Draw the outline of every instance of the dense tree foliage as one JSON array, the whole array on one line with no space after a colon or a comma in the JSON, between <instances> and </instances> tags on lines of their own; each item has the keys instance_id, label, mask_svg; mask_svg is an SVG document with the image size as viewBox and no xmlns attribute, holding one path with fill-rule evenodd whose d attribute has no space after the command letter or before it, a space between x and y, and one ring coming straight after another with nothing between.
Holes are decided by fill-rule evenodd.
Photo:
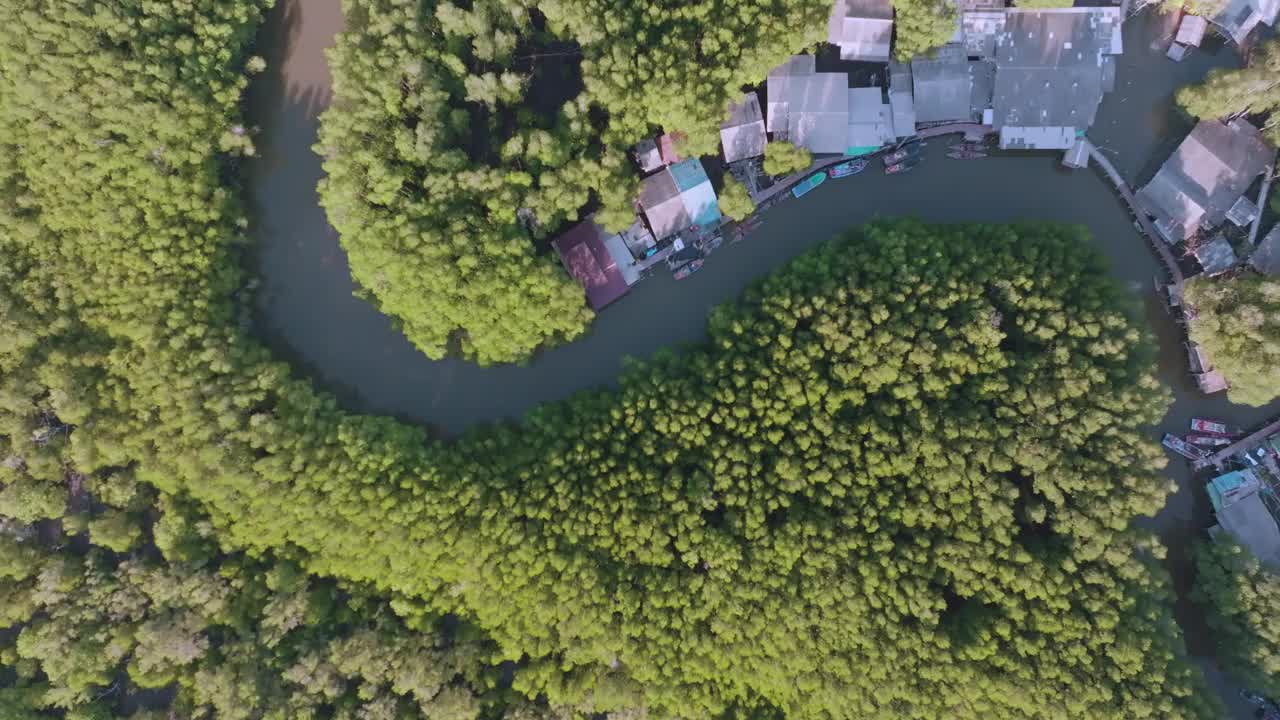
<instances>
[{"instance_id":1,"label":"dense tree foliage","mask_svg":"<svg viewBox=\"0 0 1280 720\"><path fill-rule=\"evenodd\" d=\"M736 220L740 220L752 214L755 210L755 205L745 185L731 176L727 176L718 197L719 208L723 215Z\"/></svg>"},{"instance_id":2,"label":"dense tree foliage","mask_svg":"<svg viewBox=\"0 0 1280 720\"><path fill-rule=\"evenodd\" d=\"M1263 41L1251 56L1248 65L1242 68L1222 68L1211 70L1203 82L1181 88L1176 95L1177 103L1191 115L1200 118L1220 118L1240 113L1251 115L1271 115L1270 119L1264 124L1264 133L1273 144L1280 145L1280 113L1274 112L1280 109L1280 38Z\"/></svg>"},{"instance_id":3,"label":"dense tree foliage","mask_svg":"<svg viewBox=\"0 0 1280 720\"><path fill-rule=\"evenodd\" d=\"M431 357L441 357L457 342L463 354L485 363L522 360L541 344L576 337L591 320L580 289L551 258L536 256L532 238L556 231L596 198L605 206L596 219L613 231L631 224L637 184L625 150L656 128L685 131L684 153L715 153L718 124L744 84L755 83L787 55L821 39L827 0L775 0L731 5L705 0L673 7L631 0L477 2L425 4L380 0L346 0L347 27L333 53L335 102L323 119L319 150L326 158L321 198L347 249L354 276L365 295L396 320L408 338Z\"/></svg>"},{"instance_id":4,"label":"dense tree foliage","mask_svg":"<svg viewBox=\"0 0 1280 720\"><path fill-rule=\"evenodd\" d=\"M377 719L406 713L473 718L475 703L490 709L494 666L511 660L520 715L548 708L592 709L635 717L950 718L1214 718L1184 661L1153 542L1129 524L1162 503L1161 455L1135 428L1158 421L1163 407L1142 337L1075 230L1058 227L879 225L819 247L711 316L709 343L629 370L616 391L586 393L531 413L520 426L482 427L449 444L390 419L345 413L245 336L247 299L236 256L244 222L233 187L237 105L260 4L202 0L174 7L145 2L46 5L0 0L0 481L5 505L46 533L64 506L77 539L52 557L25 544L3 545L5 641L3 700L35 705L89 701L116 681L181 687L180 701L225 708L267 698L289 718L333 712ZM442 616L483 634L472 643L436 629ZM500 105L508 85L473 88Z\"/></svg>"},{"instance_id":5,"label":"dense tree foliage","mask_svg":"<svg viewBox=\"0 0 1280 720\"><path fill-rule=\"evenodd\" d=\"M1224 667L1248 686L1272 697L1280 696L1280 631L1274 622L1280 611L1280 578L1239 545L1225 541L1210 543L1197 543L1193 548L1196 571L1196 580L1192 598L1201 605L1218 645L1218 656Z\"/></svg>"},{"instance_id":6,"label":"dense tree foliage","mask_svg":"<svg viewBox=\"0 0 1280 720\"><path fill-rule=\"evenodd\" d=\"M1197 318L1190 326L1191 339L1203 346L1209 357L1230 383L1228 397L1234 402L1257 406L1265 404L1280 395L1280 281L1259 275L1247 274L1229 280L1195 279L1186 285L1186 301L1196 312Z\"/></svg>"},{"instance_id":7,"label":"dense tree foliage","mask_svg":"<svg viewBox=\"0 0 1280 720\"><path fill-rule=\"evenodd\" d=\"M24 711L45 719L62 710L67 718L115 718L142 689L170 688L175 692L146 701L153 711L130 717L298 720L302 718L476 720L481 717L544 720L573 718L596 708L549 708L528 702L510 690L497 648L473 629L411 611L400 619L392 605L363 590L311 577L294 563L218 552L211 523L187 500L157 493L125 474L109 473L86 477L71 473L72 505L84 507L38 533L10 518L0 518L0 629L0 666L10 667L14 678L5 712ZM151 514L154 533L137 552L127 552L88 533L93 545L82 551L65 550L75 539L61 536L60 525L73 534L106 518L118 518L134 539L147 534L139 510ZM9 448L24 458L47 453L47 448L33 445Z\"/></svg>"},{"instance_id":8,"label":"dense tree foliage","mask_svg":"<svg viewBox=\"0 0 1280 720\"><path fill-rule=\"evenodd\" d=\"M763 168L766 173L775 176L782 176L801 171L811 166L813 162L812 155L807 149L785 141L773 141L766 145Z\"/></svg>"},{"instance_id":9,"label":"dense tree foliage","mask_svg":"<svg viewBox=\"0 0 1280 720\"><path fill-rule=\"evenodd\" d=\"M894 52L897 60L905 62L922 53L926 53L947 43L955 32L958 14L955 4L947 0L895 0L893 4L895 12L894 39Z\"/></svg>"}]
</instances>

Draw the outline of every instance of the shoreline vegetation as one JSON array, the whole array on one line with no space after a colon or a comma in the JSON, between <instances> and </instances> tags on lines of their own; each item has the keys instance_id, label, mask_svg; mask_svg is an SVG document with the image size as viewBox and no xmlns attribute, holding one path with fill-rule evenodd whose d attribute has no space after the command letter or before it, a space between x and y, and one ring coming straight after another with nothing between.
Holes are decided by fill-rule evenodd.
<instances>
[{"instance_id":1,"label":"shoreline vegetation","mask_svg":"<svg viewBox=\"0 0 1280 720\"><path fill-rule=\"evenodd\" d=\"M704 0L673 14L657 3L609 0L570 3L477 1L467 10L444 2L431 12L384 0L344 0L347 26L330 55L336 96L322 117L318 152L326 158L320 199L346 250L361 293L395 321L411 342L433 360L453 349L481 364L525 361L539 348L580 336L593 316L583 305L580 287L535 243L577 219L583 207L599 207L595 220L617 231L631 224L639 180L627 151L655 126L683 130L682 155L715 153L719 125L731 101L789 55L824 39L829 0L774 0L721 5Z\"/></svg>"},{"instance_id":2,"label":"shoreline vegetation","mask_svg":"<svg viewBox=\"0 0 1280 720\"><path fill-rule=\"evenodd\" d=\"M1160 451L1135 428L1157 423L1168 398L1153 376L1150 340L1076 228L1049 224L939 226L900 220L854 230L798 257L710 315L708 343L629 369L616 392L586 392L532 411L521 426L478 426L457 442L430 442L419 427L343 411L242 331L244 219L236 189L221 182L244 145L234 140L253 32L269 2L192 3L181 17L158 5L61 6L37 13L16 0L0 1L0 204L0 608L0 699L15 718L162 718L168 711L236 718L485 718L800 717L1219 718L1222 712L1185 655L1157 542L1130 522L1159 508L1168 492ZM168 688L134 711L143 689Z\"/></svg>"}]
</instances>

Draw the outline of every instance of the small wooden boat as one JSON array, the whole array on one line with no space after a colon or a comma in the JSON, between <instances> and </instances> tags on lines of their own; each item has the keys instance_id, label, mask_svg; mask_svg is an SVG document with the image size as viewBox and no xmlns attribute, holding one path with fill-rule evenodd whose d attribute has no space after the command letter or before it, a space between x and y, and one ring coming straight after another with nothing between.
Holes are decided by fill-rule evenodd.
<instances>
[{"instance_id":1,"label":"small wooden boat","mask_svg":"<svg viewBox=\"0 0 1280 720\"><path fill-rule=\"evenodd\" d=\"M675 271L673 275L676 280L681 280L686 278L701 268L703 264L704 260L700 258L692 261L682 266Z\"/></svg>"},{"instance_id":2,"label":"small wooden boat","mask_svg":"<svg viewBox=\"0 0 1280 720\"><path fill-rule=\"evenodd\" d=\"M948 146L950 151L983 151L989 147L985 142L973 141L965 141Z\"/></svg>"},{"instance_id":3,"label":"small wooden boat","mask_svg":"<svg viewBox=\"0 0 1280 720\"><path fill-rule=\"evenodd\" d=\"M824 182L828 177L826 172L820 172L811 176L797 185L791 192L793 196L799 198Z\"/></svg>"},{"instance_id":4,"label":"small wooden boat","mask_svg":"<svg viewBox=\"0 0 1280 720\"><path fill-rule=\"evenodd\" d=\"M1190 429L1198 433L1211 435L1224 436L1230 436L1236 433L1224 423L1217 421L1199 418L1192 418L1190 422Z\"/></svg>"},{"instance_id":5,"label":"small wooden boat","mask_svg":"<svg viewBox=\"0 0 1280 720\"><path fill-rule=\"evenodd\" d=\"M1230 445L1232 441L1231 438L1223 436L1195 434L1186 435L1187 442L1202 447L1218 447Z\"/></svg>"},{"instance_id":6,"label":"small wooden boat","mask_svg":"<svg viewBox=\"0 0 1280 720\"><path fill-rule=\"evenodd\" d=\"M1200 460L1206 457L1207 453L1199 448L1189 444L1182 439L1167 432L1163 438L1162 443L1165 447L1190 460Z\"/></svg>"},{"instance_id":7,"label":"small wooden boat","mask_svg":"<svg viewBox=\"0 0 1280 720\"><path fill-rule=\"evenodd\" d=\"M960 160L966 160L979 159L989 157L986 153L975 150L954 150L946 154L948 158Z\"/></svg>"},{"instance_id":8,"label":"small wooden boat","mask_svg":"<svg viewBox=\"0 0 1280 720\"><path fill-rule=\"evenodd\" d=\"M919 155L922 143L916 142L904 146L883 156L882 160L885 166L899 163Z\"/></svg>"},{"instance_id":9,"label":"small wooden boat","mask_svg":"<svg viewBox=\"0 0 1280 720\"><path fill-rule=\"evenodd\" d=\"M919 157L913 157L902 162L890 165L885 168L885 174L899 174L904 173L913 169L919 165L921 161Z\"/></svg>"},{"instance_id":10,"label":"small wooden boat","mask_svg":"<svg viewBox=\"0 0 1280 720\"><path fill-rule=\"evenodd\" d=\"M828 176L833 179L843 178L861 173L866 168L868 163L866 158L859 158L849 161L843 162L828 169Z\"/></svg>"}]
</instances>

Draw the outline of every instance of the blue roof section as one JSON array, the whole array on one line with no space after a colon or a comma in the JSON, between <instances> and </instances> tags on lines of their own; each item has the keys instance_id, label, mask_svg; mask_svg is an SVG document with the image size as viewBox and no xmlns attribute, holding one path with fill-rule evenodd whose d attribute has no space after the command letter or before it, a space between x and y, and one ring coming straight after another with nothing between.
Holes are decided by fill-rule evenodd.
<instances>
[{"instance_id":1,"label":"blue roof section","mask_svg":"<svg viewBox=\"0 0 1280 720\"><path fill-rule=\"evenodd\" d=\"M694 188L703 183L710 181L700 161L694 157L668 167L679 191L683 192Z\"/></svg>"},{"instance_id":2,"label":"blue roof section","mask_svg":"<svg viewBox=\"0 0 1280 720\"><path fill-rule=\"evenodd\" d=\"M1210 498L1215 511L1220 512L1223 507L1222 498L1240 487L1252 482L1256 484L1256 478L1250 470L1237 470L1214 478L1206 484L1206 490Z\"/></svg>"}]
</instances>

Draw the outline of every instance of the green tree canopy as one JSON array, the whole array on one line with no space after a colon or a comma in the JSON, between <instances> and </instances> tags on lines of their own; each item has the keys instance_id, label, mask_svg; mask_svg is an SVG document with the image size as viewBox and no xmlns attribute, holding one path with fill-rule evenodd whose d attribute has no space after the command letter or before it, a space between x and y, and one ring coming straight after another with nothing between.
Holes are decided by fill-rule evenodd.
<instances>
[{"instance_id":1,"label":"green tree canopy","mask_svg":"<svg viewBox=\"0 0 1280 720\"><path fill-rule=\"evenodd\" d=\"M727 217L738 220L748 217L755 211L755 204L745 186L733 176L727 176L718 197L720 212Z\"/></svg>"},{"instance_id":2,"label":"green tree canopy","mask_svg":"<svg viewBox=\"0 0 1280 720\"><path fill-rule=\"evenodd\" d=\"M1186 303L1195 310L1197 317L1189 326L1191 339L1202 346L1210 359L1231 384L1227 396L1234 402L1257 406L1265 404L1280 394L1280 281L1250 273L1230 280L1194 279L1186 284Z\"/></svg>"},{"instance_id":3,"label":"green tree canopy","mask_svg":"<svg viewBox=\"0 0 1280 720\"><path fill-rule=\"evenodd\" d=\"M1272 697L1280 696L1280 631L1274 622L1280 609L1280 579L1243 548L1235 543L1226 541L1209 543L1201 542L1193 546L1196 576L1192 597L1203 609L1218 646L1218 656L1224 668L1252 688Z\"/></svg>"},{"instance_id":4,"label":"green tree canopy","mask_svg":"<svg viewBox=\"0 0 1280 720\"><path fill-rule=\"evenodd\" d=\"M1252 115L1273 114L1280 106L1280 38L1265 41L1251 54L1249 64L1242 68L1220 68L1210 71L1204 82L1180 88L1176 96L1177 103L1192 116L1208 119L1243 113ZM1280 124L1273 118L1264 124L1264 133L1273 144L1280 145Z\"/></svg>"},{"instance_id":5,"label":"green tree canopy","mask_svg":"<svg viewBox=\"0 0 1280 720\"><path fill-rule=\"evenodd\" d=\"M810 152L806 149L785 141L774 141L767 144L763 166L766 173L776 176L783 176L804 170L812 165L813 160Z\"/></svg>"}]
</instances>

